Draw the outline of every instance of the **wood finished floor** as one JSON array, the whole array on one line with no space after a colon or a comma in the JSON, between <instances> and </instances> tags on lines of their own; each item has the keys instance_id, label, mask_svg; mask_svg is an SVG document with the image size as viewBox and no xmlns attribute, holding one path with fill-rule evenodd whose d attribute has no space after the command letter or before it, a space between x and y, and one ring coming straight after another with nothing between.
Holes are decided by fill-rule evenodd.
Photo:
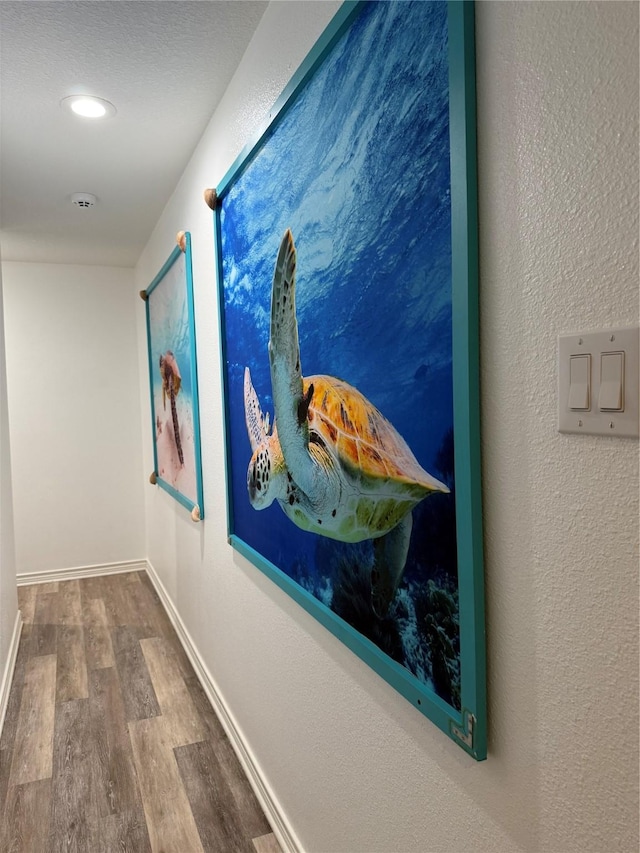
<instances>
[{"instance_id":1,"label":"wood finished floor","mask_svg":"<svg viewBox=\"0 0 640 853\"><path fill-rule=\"evenodd\" d=\"M211 707L151 583L145 572L123 574L20 587L19 598L24 624L0 747L0 852L5 853L202 853L279 853L280 848L220 724Z\"/></svg>"}]
</instances>

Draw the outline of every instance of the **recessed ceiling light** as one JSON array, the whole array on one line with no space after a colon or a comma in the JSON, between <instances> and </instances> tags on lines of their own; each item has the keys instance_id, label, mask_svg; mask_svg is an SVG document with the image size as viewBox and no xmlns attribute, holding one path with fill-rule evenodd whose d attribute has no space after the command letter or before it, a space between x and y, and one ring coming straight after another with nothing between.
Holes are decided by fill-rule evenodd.
<instances>
[{"instance_id":1,"label":"recessed ceiling light","mask_svg":"<svg viewBox=\"0 0 640 853\"><path fill-rule=\"evenodd\" d=\"M72 95L62 99L61 104L64 108L69 109L77 115L87 118L95 119L109 116L113 116L116 112L115 106L107 100L95 96L83 95Z\"/></svg>"}]
</instances>

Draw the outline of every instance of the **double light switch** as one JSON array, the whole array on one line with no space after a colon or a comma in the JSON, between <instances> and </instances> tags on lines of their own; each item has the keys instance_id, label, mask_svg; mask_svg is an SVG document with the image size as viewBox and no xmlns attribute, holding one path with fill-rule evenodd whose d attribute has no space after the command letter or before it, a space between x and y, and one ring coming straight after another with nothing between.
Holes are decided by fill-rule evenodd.
<instances>
[{"instance_id":1,"label":"double light switch","mask_svg":"<svg viewBox=\"0 0 640 853\"><path fill-rule=\"evenodd\" d=\"M559 430L563 432L638 437L639 387L638 352L639 329L634 327L590 333L559 336Z\"/></svg>"}]
</instances>

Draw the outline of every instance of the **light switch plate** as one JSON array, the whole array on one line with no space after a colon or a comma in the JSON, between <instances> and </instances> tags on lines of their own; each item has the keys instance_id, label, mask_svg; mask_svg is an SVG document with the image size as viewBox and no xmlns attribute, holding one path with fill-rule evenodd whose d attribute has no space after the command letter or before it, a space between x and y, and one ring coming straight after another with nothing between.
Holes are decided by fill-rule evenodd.
<instances>
[{"instance_id":1,"label":"light switch plate","mask_svg":"<svg viewBox=\"0 0 640 853\"><path fill-rule=\"evenodd\" d=\"M614 437L639 437L639 401L640 391L639 348L640 332L637 326L591 332L561 335L558 339L558 430L563 433L606 435ZM587 394L581 386L572 388L571 381L584 383L583 366L589 364ZM614 412L609 408L612 400L617 401L619 391L623 410ZM611 388L617 381L616 369L620 365L620 388ZM571 361L574 356L591 356L587 360ZM588 408L570 408L581 404L587 398ZM614 359L606 354L623 353L623 357ZM601 375L605 364L605 376Z\"/></svg>"}]
</instances>

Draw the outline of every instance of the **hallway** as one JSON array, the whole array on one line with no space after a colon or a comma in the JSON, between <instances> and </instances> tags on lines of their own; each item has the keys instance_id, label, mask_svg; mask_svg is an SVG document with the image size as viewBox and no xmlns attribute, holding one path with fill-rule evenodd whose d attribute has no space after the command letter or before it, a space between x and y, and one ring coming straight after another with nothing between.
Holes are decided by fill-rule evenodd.
<instances>
[{"instance_id":1,"label":"hallway","mask_svg":"<svg viewBox=\"0 0 640 853\"><path fill-rule=\"evenodd\" d=\"M20 587L19 598L24 624L0 747L0 850L13 853L62 853L112 853L118 851L165 853L277 853L280 848L149 579L144 571Z\"/></svg>"}]
</instances>

